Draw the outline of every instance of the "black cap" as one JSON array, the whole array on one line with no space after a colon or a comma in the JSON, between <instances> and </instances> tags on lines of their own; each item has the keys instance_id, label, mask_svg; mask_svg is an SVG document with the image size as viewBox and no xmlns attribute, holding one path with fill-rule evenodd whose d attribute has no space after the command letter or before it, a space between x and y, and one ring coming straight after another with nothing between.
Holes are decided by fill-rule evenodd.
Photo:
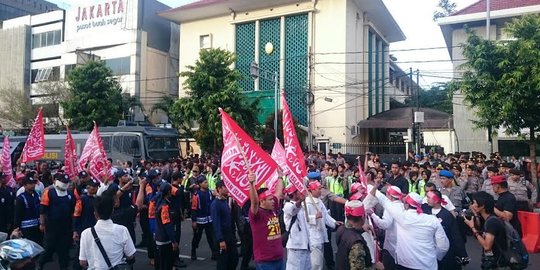
<instances>
[{"instance_id":1,"label":"black cap","mask_svg":"<svg viewBox=\"0 0 540 270\"><path fill-rule=\"evenodd\" d=\"M221 188L225 186L225 184L223 180L220 180L216 182L216 188Z\"/></svg>"},{"instance_id":2,"label":"black cap","mask_svg":"<svg viewBox=\"0 0 540 270\"><path fill-rule=\"evenodd\" d=\"M80 178L84 178L88 176L88 173L85 171L81 171L81 173L80 171L78 175L79 177Z\"/></svg>"},{"instance_id":3,"label":"black cap","mask_svg":"<svg viewBox=\"0 0 540 270\"><path fill-rule=\"evenodd\" d=\"M54 178L57 180L62 181L60 182L66 183L70 181L70 179L68 175L67 174L57 173Z\"/></svg>"},{"instance_id":4,"label":"black cap","mask_svg":"<svg viewBox=\"0 0 540 270\"><path fill-rule=\"evenodd\" d=\"M501 166L501 167L505 168L509 168L511 169L515 167L515 164L510 162L504 162L506 163L502 163Z\"/></svg>"},{"instance_id":5,"label":"black cap","mask_svg":"<svg viewBox=\"0 0 540 270\"><path fill-rule=\"evenodd\" d=\"M490 166L491 167L487 167L487 171L493 172L496 173L498 172L498 169L496 167Z\"/></svg>"},{"instance_id":6,"label":"black cap","mask_svg":"<svg viewBox=\"0 0 540 270\"><path fill-rule=\"evenodd\" d=\"M207 180L205 176L203 175L199 175L201 176L197 177L197 184L201 184L205 181Z\"/></svg>"},{"instance_id":7,"label":"black cap","mask_svg":"<svg viewBox=\"0 0 540 270\"><path fill-rule=\"evenodd\" d=\"M166 195L170 193L172 188L170 184L168 182L162 181L159 186L160 189L159 190L162 194Z\"/></svg>"},{"instance_id":8,"label":"black cap","mask_svg":"<svg viewBox=\"0 0 540 270\"><path fill-rule=\"evenodd\" d=\"M27 176L22 180L22 184L24 185L29 184L36 184L37 182L37 180L31 176Z\"/></svg>"},{"instance_id":9,"label":"black cap","mask_svg":"<svg viewBox=\"0 0 540 270\"><path fill-rule=\"evenodd\" d=\"M509 173L515 175L521 175L522 173L520 170L516 169L510 169Z\"/></svg>"},{"instance_id":10,"label":"black cap","mask_svg":"<svg viewBox=\"0 0 540 270\"><path fill-rule=\"evenodd\" d=\"M101 186L100 185L100 182L97 180L93 178L91 178L87 183L88 186L97 187Z\"/></svg>"},{"instance_id":11,"label":"black cap","mask_svg":"<svg viewBox=\"0 0 540 270\"><path fill-rule=\"evenodd\" d=\"M160 170L156 168L157 169L151 169L147 174L150 179L152 179L160 175L161 175L161 171Z\"/></svg>"},{"instance_id":12,"label":"black cap","mask_svg":"<svg viewBox=\"0 0 540 270\"><path fill-rule=\"evenodd\" d=\"M115 173L115 177L122 177L128 174L127 173L125 170L121 169L122 170L117 170Z\"/></svg>"}]
</instances>

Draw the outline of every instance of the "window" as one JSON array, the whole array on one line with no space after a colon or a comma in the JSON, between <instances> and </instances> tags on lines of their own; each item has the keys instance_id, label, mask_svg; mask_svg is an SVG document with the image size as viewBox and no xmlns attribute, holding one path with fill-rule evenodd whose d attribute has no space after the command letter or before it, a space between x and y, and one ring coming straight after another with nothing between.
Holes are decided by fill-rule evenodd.
<instances>
[{"instance_id":1,"label":"window","mask_svg":"<svg viewBox=\"0 0 540 270\"><path fill-rule=\"evenodd\" d=\"M40 69L33 69L31 72L32 79L32 83L36 83L46 81L59 81L60 79L60 68L61 67L57 66L55 67L51 67Z\"/></svg>"},{"instance_id":2,"label":"window","mask_svg":"<svg viewBox=\"0 0 540 270\"><path fill-rule=\"evenodd\" d=\"M113 150L119 152L121 152L122 148L122 136L114 136L113 139Z\"/></svg>"},{"instance_id":3,"label":"window","mask_svg":"<svg viewBox=\"0 0 540 270\"><path fill-rule=\"evenodd\" d=\"M61 30L55 30L53 31L52 31L36 34L33 35L33 48L38 48L56 45L60 44L62 39L62 34Z\"/></svg>"},{"instance_id":4,"label":"window","mask_svg":"<svg viewBox=\"0 0 540 270\"><path fill-rule=\"evenodd\" d=\"M138 138L138 136L127 136L127 135L122 137L122 142L123 140L122 146L122 150L121 152L128 155L135 156L140 155L140 146Z\"/></svg>"},{"instance_id":5,"label":"window","mask_svg":"<svg viewBox=\"0 0 540 270\"><path fill-rule=\"evenodd\" d=\"M130 58L129 56L127 57L118 58L112 59L106 59L105 62L108 67L113 71L113 75L123 75L130 74Z\"/></svg>"},{"instance_id":6,"label":"window","mask_svg":"<svg viewBox=\"0 0 540 270\"><path fill-rule=\"evenodd\" d=\"M212 44L211 35L209 34L205 35L201 35L200 38L200 49L205 49L213 47L212 46L211 42Z\"/></svg>"},{"instance_id":7,"label":"window","mask_svg":"<svg viewBox=\"0 0 540 270\"><path fill-rule=\"evenodd\" d=\"M394 75L395 71L391 68L389 70L389 84L393 84L392 85L394 84L394 79L395 73Z\"/></svg>"},{"instance_id":8,"label":"window","mask_svg":"<svg viewBox=\"0 0 540 270\"><path fill-rule=\"evenodd\" d=\"M65 65L65 78L67 78L72 71L76 68L76 65L75 64L71 64L69 65Z\"/></svg>"},{"instance_id":9,"label":"window","mask_svg":"<svg viewBox=\"0 0 540 270\"><path fill-rule=\"evenodd\" d=\"M102 136L103 147L104 147L105 152L109 153L111 150L111 139L113 139L109 136Z\"/></svg>"}]
</instances>

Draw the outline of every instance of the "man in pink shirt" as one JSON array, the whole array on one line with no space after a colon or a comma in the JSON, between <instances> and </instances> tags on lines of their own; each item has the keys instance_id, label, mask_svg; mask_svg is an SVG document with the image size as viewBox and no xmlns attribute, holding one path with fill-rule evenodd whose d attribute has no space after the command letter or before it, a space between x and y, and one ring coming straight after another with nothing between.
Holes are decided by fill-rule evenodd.
<instances>
[{"instance_id":1,"label":"man in pink shirt","mask_svg":"<svg viewBox=\"0 0 540 270\"><path fill-rule=\"evenodd\" d=\"M259 189L259 192L255 188L255 175L251 172L248 177L250 185L250 198L251 204L249 214L249 221L252 233L254 246L253 251L256 269L261 270L271 269L274 270L285 270L284 259L284 253L281 236L281 231L278 214L279 204L273 200L278 199L282 196L283 186L283 182L279 180L274 194L266 188Z\"/></svg>"}]
</instances>

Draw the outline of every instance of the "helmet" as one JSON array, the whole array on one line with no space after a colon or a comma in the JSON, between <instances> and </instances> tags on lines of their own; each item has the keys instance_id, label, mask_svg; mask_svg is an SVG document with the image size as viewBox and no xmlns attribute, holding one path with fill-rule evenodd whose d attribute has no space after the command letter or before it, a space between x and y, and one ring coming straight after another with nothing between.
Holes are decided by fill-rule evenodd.
<instances>
[{"instance_id":1,"label":"helmet","mask_svg":"<svg viewBox=\"0 0 540 270\"><path fill-rule=\"evenodd\" d=\"M0 244L0 259L12 262L20 260L27 259L35 257L44 251L44 249L33 241L26 239L16 239L12 240L5 241Z\"/></svg>"}]
</instances>

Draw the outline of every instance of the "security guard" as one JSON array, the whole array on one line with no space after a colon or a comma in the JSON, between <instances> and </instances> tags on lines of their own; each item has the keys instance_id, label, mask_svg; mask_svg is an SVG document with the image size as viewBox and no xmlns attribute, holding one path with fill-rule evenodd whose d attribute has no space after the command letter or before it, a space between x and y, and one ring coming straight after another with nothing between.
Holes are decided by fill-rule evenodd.
<instances>
[{"instance_id":1,"label":"security guard","mask_svg":"<svg viewBox=\"0 0 540 270\"><path fill-rule=\"evenodd\" d=\"M69 262L69 249L72 243L73 232L72 231L72 217L76 202L75 195L68 190L70 180L68 175L62 174L55 174L55 183L44 191L41 201L40 218L40 230L45 233L44 244L44 251L39 260L39 269L43 269L44 265L52 259L52 255L56 252L58 255L60 269L67 269Z\"/></svg>"},{"instance_id":2,"label":"security guard","mask_svg":"<svg viewBox=\"0 0 540 270\"><path fill-rule=\"evenodd\" d=\"M156 212L155 197L158 191L158 187L161 180L161 171L156 168L149 170L147 174L148 182L145 189L145 193L144 204L147 210L141 211L141 228L145 221L148 225L148 236L146 240L146 244L148 248L148 257L152 265L154 264L155 254L155 242L153 241L154 237L155 229L155 214Z\"/></svg>"},{"instance_id":3,"label":"security guard","mask_svg":"<svg viewBox=\"0 0 540 270\"><path fill-rule=\"evenodd\" d=\"M171 192L172 197L169 199L170 205L171 219L175 227L175 239L177 243L180 243L181 235L181 224L183 219L184 200L184 189L182 185L180 185L184 176L183 176L182 172L178 171L173 173L171 177L172 181L172 185ZM183 268L187 266L185 262L178 257L180 249L178 248L175 252L175 256L176 260L174 264L177 267Z\"/></svg>"},{"instance_id":4,"label":"security guard","mask_svg":"<svg viewBox=\"0 0 540 270\"><path fill-rule=\"evenodd\" d=\"M521 171L514 169L510 169L510 176L508 180L508 184L509 190L516 198L516 207L518 211L533 211L533 205L537 199L537 194L536 189L531 182L521 177Z\"/></svg>"},{"instance_id":5,"label":"security guard","mask_svg":"<svg viewBox=\"0 0 540 270\"><path fill-rule=\"evenodd\" d=\"M11 228L11 223L12 225L13 218L14 198L15 194L14 190L10 187L6 185L6 176L0 171L0 232L8 233Z\"/></svg>"},{"instance_id":6,"label":"security guard","mask_svg":"<svg viewBox=\"0 0 540 270\"><path fill-rule=\"evenodd\" d=\"M93 179L88 180L90 181L85 181L85 185L84 187L85 193L78 200L77 198L73 218L73 229L74 233L73 240L78 242L81 234L85 229L92 227L96 224L96 218L94 212L94 200L96 196L97 190L100 185L99 181ZM79 261L77 256L73 263L73 269L82 269Z\"/></svg>"},{"instance_id":7,"label":"security guard","mask_svg":"<svg viewBox=\"0 0 540 270\"><path fill-rule=\"evenodd\" d=\"M172 186L166 182L161 182L160 187L160 192L156 199L156 226L155 241L157 249L157 256L156 269L161 270L168 270L173 268L176 253L175 252L178 248L178 243L176 240L175 225L172 220L171 203L170 204Z\"/></svg>"},{"instance_id":8,"label":"security guard","mask_svg":"<svg viewBox=\"0 0 540 270\"><path fill-rule=\"evenodd\" d=\"M80 199L82 195L86 194L88 192L87 191L86 187L89 181L91 181L89 174L85 171L81 171L78 175L78 180L75 187L74 192L75 195L77 199Z\"/></svg>"},{"instance_id":9,"label":"security guard","mask_svg":"<svg viewBox=\"0 0 540 270\"><path fill-rule=\"evenodd\" d=\"M37 182L38 181L31 176L27 176L21 181L24 188L24 192L17 196L15 204L14 219L14 226L16 229L20 229L24 237L41 245L43 236L39 228L40 216L40 198L35 189Z\"/></svg>"}]
</instances>

